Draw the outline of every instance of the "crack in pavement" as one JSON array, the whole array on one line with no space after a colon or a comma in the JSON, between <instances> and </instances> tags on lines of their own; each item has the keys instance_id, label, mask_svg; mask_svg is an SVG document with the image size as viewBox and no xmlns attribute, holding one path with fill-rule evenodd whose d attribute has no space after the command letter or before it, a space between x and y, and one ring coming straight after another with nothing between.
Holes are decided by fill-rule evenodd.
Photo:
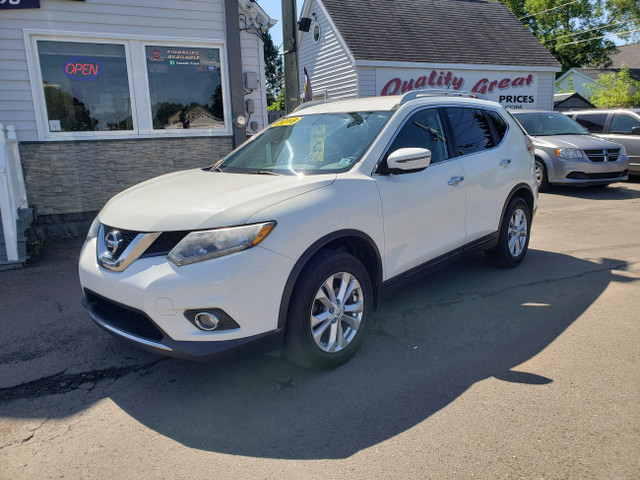
<instances>
[{"instance_id":1,"label":"crack in pavement","mask_svg":"<svg viewBox=\"0 0 640 480\"><path fill-rule=\"evenodd\" d=\"M0 404L22 399L38 398L56 394L61 394L80 389L88 391L93 390L99 381L110 379L116 380L125 376L131 373L140 372L145 373L160 362L168 359L160 358L157 360L148 364L136 365L132 365L124 367L114 367L75 374L65 374L64 372L25 383L16 386L0 389Z\"/></svg>"}]
</instances>

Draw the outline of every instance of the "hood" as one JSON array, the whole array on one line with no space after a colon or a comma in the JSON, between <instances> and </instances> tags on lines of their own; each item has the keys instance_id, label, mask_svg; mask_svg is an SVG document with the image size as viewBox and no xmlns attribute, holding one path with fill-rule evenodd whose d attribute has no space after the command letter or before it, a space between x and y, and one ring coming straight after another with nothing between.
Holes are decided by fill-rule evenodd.
<instances>
[{"instance_id":1,"label":"hood","mask_svg":"<svg viewBox=\"0 0 640 480\"><path fill-rule=\"evenodd\" d=\"M101 223L122 229L147 232L204 229L244 224L252 215L265 208L295 196L329 185L335 181L336 174L303 176L243 174L204 171L199 169L173 173L158 177L129 188L111 199L99 214Z\"/></svg>"},{"instance_id":2,"label":"hood","mask_svg":"<svg viewBox=\"0 0 640 480\"><path fill-rule=\"evenodd\" d=\"M534 136L532 137L535 146L551 148L576 148L584 150L610 148L620 148L619 144L591 135L550 135L548 136Z\"/></svg>"}]
</instances>

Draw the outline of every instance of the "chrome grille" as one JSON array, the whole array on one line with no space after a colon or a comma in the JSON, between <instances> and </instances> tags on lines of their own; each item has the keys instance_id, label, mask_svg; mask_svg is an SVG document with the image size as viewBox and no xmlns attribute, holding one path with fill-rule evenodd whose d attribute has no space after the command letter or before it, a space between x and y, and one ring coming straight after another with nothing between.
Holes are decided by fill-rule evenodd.
<instances>
[{"instance_id":1,"label":"chrome grille","mask_svg":"<svg viewBox=\"0 0 640 480\"><path fill-rule=\"evenodd\" d=\"M590 161L598 163L614 162L618 160L620 156L620 148L615 148L613 149L599 149L585 150L585 153Z\"/></svg>"}]
</instances>

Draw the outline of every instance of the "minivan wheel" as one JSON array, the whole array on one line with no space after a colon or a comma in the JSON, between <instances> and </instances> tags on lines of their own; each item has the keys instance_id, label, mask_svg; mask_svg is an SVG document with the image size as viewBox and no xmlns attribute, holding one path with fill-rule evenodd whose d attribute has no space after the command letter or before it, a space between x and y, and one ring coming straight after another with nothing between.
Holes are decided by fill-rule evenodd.
<instances>
[{"instance_id":1,"label":"minivan wheel","mask_svg":"<svg viewBox=\"0 0 640 480\"><path fill-rule=\"evenodd\" d=\"M538 189L541 192L548 190L549 186L547 173L546 168L543 161L536 157L535 161L535 172Z\"/></svg>"},{"instance_id":2,"label":"minivan wheel","mask_svg":"<svg viewBox=\"0 0 640 480\"><path fill-rule=\"evenodd\" d=\"M530 208L522 198L515 197L510 200L500 227L498 242L496 246L491 249L485 251L488 261L493 264L500 267L511 268L520 264L526 255L530 238L531 216Z\"/></svg>"},{"instance_id":3,"label":"minivan wheel","mask_svg":"<svg viewBox=\"0 0 640 480\"><path fill-rule=\"evenodd\" d=\"M315 368L333 368L345 362L355 353L362 343L369 312L373 299L371 281L367 270L357 258L345 252L327 250L321 252L306 265L293 291L288 313L285 339L284 354L293 362L306 367Z\"/></svg>"}]
</instances>

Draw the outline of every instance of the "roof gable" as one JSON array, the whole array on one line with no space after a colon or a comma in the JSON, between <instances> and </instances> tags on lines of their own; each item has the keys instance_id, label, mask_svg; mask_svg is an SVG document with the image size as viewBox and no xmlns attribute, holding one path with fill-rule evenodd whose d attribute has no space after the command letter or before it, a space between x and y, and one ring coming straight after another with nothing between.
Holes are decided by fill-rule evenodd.
<instances>
[{"instance_id":1,"label":"roof gable","mask_svg":"<svg viewBox=\"0 0 640 480\"><path fill-rule=\"evenodd\" d=\"M550 67L559 69L560 65L557 61L510 11L506 6L499 2L475 0L319 0L325 8L356 61L364 60L425 63L437 63L530 66Z\"/></svg>"}]
</instances>

